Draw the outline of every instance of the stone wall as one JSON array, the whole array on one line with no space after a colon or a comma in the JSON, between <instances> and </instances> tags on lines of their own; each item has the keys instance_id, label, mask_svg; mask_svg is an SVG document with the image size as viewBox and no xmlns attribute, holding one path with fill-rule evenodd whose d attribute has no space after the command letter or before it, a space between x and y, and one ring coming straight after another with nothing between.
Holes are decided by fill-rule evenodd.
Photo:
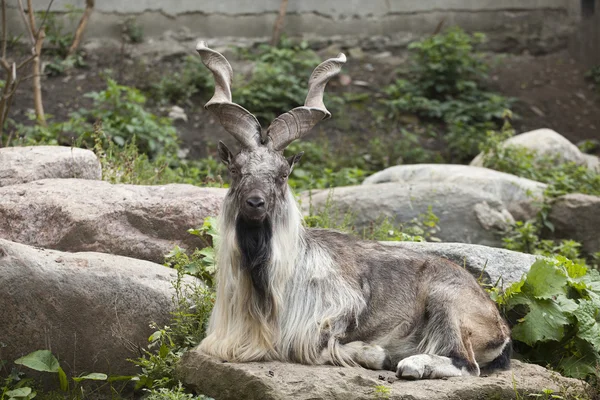
<instances>
[{"instance_id":1,"label":"stone wall","mask_svg":"<svg viewBox=\"0 0 600 400\"><path fill-rule=\"evenodd\" d=\"M433 32L443 19L445 26L459 25L468 30L482 31L489 34L493 46L500 50L511 50L511 47L544 48L548 50L566 45L566 34L580 13L579 1L569 0L376 0L371 1L347 0L304 0L289 2L285 31L289 36L300 36L305 38L401 36L412 35L419 36ZM143 28L146 37L156 37L168 30L187 29L195 36L205 38L239 37L262 38L269 37L279 8L280 0L180 0L176 1L156 0L125 1L117 0L96 0L96 8L86 32L87 37L118 38L121 32L120 23L128 16L135 16L136 20ZM55 0L52 10L56 12L67 12L70 4L83 9L86 0ZM20 30L20 19L14 7L8 18L11 31ZM43 11L47 5L46 0L33 2ZM64 16L64 23L74 25L78 23Z\"/></svg>"}]
</instances>

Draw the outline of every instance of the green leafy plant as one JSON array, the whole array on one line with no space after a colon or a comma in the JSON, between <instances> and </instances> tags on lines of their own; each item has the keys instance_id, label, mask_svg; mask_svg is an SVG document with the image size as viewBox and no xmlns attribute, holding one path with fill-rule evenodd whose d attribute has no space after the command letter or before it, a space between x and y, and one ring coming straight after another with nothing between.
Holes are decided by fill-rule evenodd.
<instances>
[{"instance_id":1,"label":"green leafy plant","mask_svg":"<svg viewBox=\"0 0 600 400\"><path fill-rule=\"evenodd\" d=\"M385 399L389 399L390 397L391 392L391 388L386 385L380 384L374 386L374 398L383 400Z\"/></svg>"},{"instance_id":2,"label":"green leafy plant","mask_svg":"<svg viewBox=\"0 0 600 400\"><path fill-rule=\"evenodd\" d=\"M189 56L183 59L183 63L179 70L162 76L159 82L151 85L148 91L151 98L160 104L170 104L191 105L191 97L199 93L206 101L210 96L214 88L214 80L210 72L201 62L199 57Z\"/></svg>"},{"instance_id":3,"label":"green leafy plant","mask_svg":"<svg viewBox=\"0 0 600 400\"><path fill-rule=\"evenodd\" d=\"M129 17L122 22L122 32L124 37L131 43L139 43L143 42L144 37L144 33L143 28L134 17Z\"/></svg>"},{"instance_id":4,"label":"green leafy plant","mask_svg":"<svg viewBox=\"0 0 600 400\"><path fill-rule=\"evenodd\" d=\"M170 119L158 117L147 110L144 106L147 98L137 89L119 84L111 78L107 78L107 89L100 92L91 92L83 96L93 99L93 106L90 110L82 109L72 115L71 125L78 126L78 132L89 135L93 130L90 125L86 125L86 121L92 122L101 121L105 132L118 146L124 146L135 138L138 149L143 153L147 154L150 158L162 154L174 154L178 148L176 131Z\"/></svg>"},{"instance_id":5,"label":"green leafy plant","mask_svg":"<svg viewBox=\"0 0 600 400\"><path fill-rule=\"evenodd\" d=\"M221 187L225 186L221 178L226 172L226 167L211 156L203 159L191 161L179 159L173 156L161 155L151 159L145 154L141 154L138 149L134 138L122 147L117 145L107 137L102 128L102 124L99 122L94 124L92 136L94 143L93 149L102 165L103 179L114 184L119 183L143 185L153 185L175 183L184 183L203 186Z\"/></svg>"},{"instance_id":6,"label":"green leafy plant","mask_svg":"<svg viewBox=\"0 0 600 400\"><path fill-rule=\"evenodd\" d=\"M593 67L588 71L586 72L585 77L588 80L596 87L596 89L600 91L600 65L598 65Z\"/></svg>"},{"instance_id":7,"label":"green leafy plant","mask_svg":"<svg viewBox=\"0 0 600 400\"><path fill-rule=\"evenodd\" d=\"M121 392L114 389L113 384L120 381L129 382L134 376L109 376L103 373L88 373L73 377L69 379L60 364L57 358L48 350L38 350L24 356L14 361L14 364L23 366L35 371L51 373L56 374L60 389L64 393L68 393L76 397L82 398L98 391L105 385L109 384L115 393ZM6 380L0 400L26 400L33 399L37 394L29 384L33 382L29 379L21 379L17 373L13 373ZM88 390L81 384L85 381L93 381L102 382L104 384ZM19 381L11 390L6 390L10 381Z\"/></svg>"},{"instance_id":8,"label":"green leafy plant","mask_svg":"<svg viewBox=\"0 0 600 400\"><path fill-rule=\"evenodd\" d=\"M596 367L600 360L600 274L595 270L561 256L551 259L541 259L534 263L528 273L522 280L511 285L502 293L497 293L493 296L513 325L512 336L518 352L529 361L544 365L549 364L567 376L582 378L596 373Z\"/></svg>"},{"instance_id":9,"label":"green leafy plant","mask_svg":"<svg viewBox=\"0 0 600 400\"><path fill-rule=\"evenodd\" d=\"M279 115L288 111L304 103L309 76L319 62L317 55L308 48L308 44L304 42L297 46L283 40L283 45L276 47L264 45L260 46L257 55L247 52L243 55L256 63L249 81L237 81L233 87L233 97L235 102L254 113L263 126L268 124Z\"/></svg>"},{"instance_id":10,"label":"green leafy plant","mask_svg":"<svg viewBox=\"0 0 600 400\"><path fill-rule=\"evenodd\" d=\"M460 161L465 160L476 154L479 142L484 139L487 130L501 127L503 111L511 106L512 100L495 93L483 90L480 85L487 77L488 67L481 55L474 51L474 47L486 40L482 34L469 35L459 28L453 28L442 34L438 34L413 43L409 47L414 56L409 79L400 79L385 89L388 97L384 102L392 119L407 114L413 114L440 126L453 158Z\"/></svg>"},{"instance_id":11,"label":"green leafy plant","mask_svg":"<svg viewBox=\"0 0 600 400\"><path fill-rule=\"evenodd\" d=\"M164 388L150 390L146 398L144 399L149 400L213 400L212 398L202 395L195 396L195 395L186 392L181 383L177 387L172 389Z\"/></svg>"},{"instance_id":12,"label":"green leafy plant","mask_svg":"<svg viewBox=\"0 0 600 400\"><path fill-rule=\"evenodd\" d=\"M149 338L149 345L143 356L132 361L141 368L141 372L138 376L137 389L146 388L155 390L163 388L168 389L176 388L180 385L174 374L175 367L180 358L186 351L199 344L206 334L206 327L214 302L214 293L212 286L216 269L213 246L208 246L203 249L194 251L190 257L183 250L177 247L165 257L165 265L177 270L177 276L173 284L175 291L173 302L175 309L172 313L172 320L168 326L160 327L154 323L150 325L156 330ZM195 235L208 236L213 245L218 241L218 236L214 226L214 219L208 218L200 229L190 229L190 233ZM154 395L177 396L181 394L165 391L158 391ZM187 274L202 279L202 283L186 279Z\"/></svg>"}]
</instances>

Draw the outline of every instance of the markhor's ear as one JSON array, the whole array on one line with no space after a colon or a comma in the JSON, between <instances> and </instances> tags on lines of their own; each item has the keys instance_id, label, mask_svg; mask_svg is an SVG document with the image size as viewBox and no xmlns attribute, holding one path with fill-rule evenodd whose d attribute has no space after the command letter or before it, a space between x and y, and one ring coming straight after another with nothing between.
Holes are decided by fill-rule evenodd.
<instances>
[{"instance_id":1,"label":"markhor's ear","mask_svg":"<svg viewBox=\"0 0 600 400\"><path fill-rule=\"evenodd\" d=\"M219 156L221 160L225 165L229 165L232 161L233 159L233 155L229 149L227 147L222 141L219 141L218 146L218 148Z\"/></svg>"},{"instance_id":2,"label":"markhor's ear","mask_svg":"<svg viewBox=\"0 0 600 400\"><path fill-rule=\"evenodd\" d=\"M293 169L294 165L298 163L302 157L304 153L305 152L301 152L297 154L289 157L288 156L287 160L290 166L290 173L292 169Z\"/></svg>"}]
</instances>

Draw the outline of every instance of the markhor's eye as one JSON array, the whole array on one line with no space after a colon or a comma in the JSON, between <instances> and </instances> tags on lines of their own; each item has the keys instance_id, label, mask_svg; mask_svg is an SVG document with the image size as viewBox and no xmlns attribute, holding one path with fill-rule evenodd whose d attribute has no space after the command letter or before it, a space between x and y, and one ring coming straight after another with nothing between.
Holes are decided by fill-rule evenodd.
<instances>
[{"instance_id":1,"label":"markhor's eye","mask_svg":"<svg viewBox=\"0 0 600 400\"><path fill-rule=\"evenodd\" d=\"M230 171L231 174L233 175L237 174L237 170L235 168L231 168Z\"/></svg>"}]
</instances>

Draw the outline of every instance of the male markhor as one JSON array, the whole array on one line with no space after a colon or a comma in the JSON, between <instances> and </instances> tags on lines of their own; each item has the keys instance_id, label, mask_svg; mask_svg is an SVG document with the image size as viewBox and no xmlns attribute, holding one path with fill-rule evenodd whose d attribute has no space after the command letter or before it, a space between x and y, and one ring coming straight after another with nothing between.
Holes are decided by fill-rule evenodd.
<instances>
[{"instance_id":1,"label":"male markhor","mask_svg":"<svg viewBox=\"0 0 600 400\"><path fill-rule=\"evenodd\" d=\"M222 55L199 42L196 49L215 80L215 93L205 107L215 114L224 128L241 144L241 150L235 155L221 142L218 147L220 158L228 167L232 182L219 218L220 242L217 251L218 272L216 302L209 322L208 335L198 347L209 355L233 362L276 360L309 364L326 364L395 370L399 377L418 379L480 374L481 369L508 368L510 360L510 331L494 304L471 275L462 268L448 261L357 239L336 231L305 228L300 210L287 183L288 176L303 153L284 158L283 149L330 115L323 102L323 93L328 80L338 74L346 58L341 54L320 64L311 75L305 104L276 118L264 133L254 115L232 101L230 88L233 74L229 63Z\"/></svg>"}]
</instances>

